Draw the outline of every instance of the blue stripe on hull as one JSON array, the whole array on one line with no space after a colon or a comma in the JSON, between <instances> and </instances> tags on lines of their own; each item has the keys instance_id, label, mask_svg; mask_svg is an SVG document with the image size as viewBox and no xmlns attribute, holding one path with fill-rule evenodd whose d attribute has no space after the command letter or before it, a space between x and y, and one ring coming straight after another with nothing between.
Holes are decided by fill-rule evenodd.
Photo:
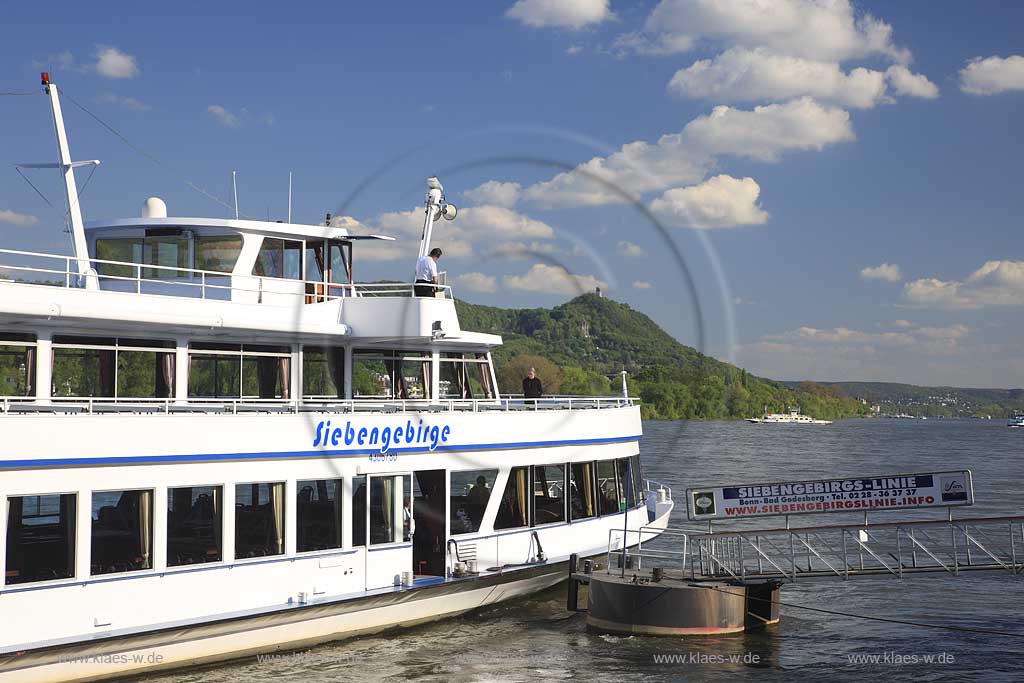
<instances>
[{"instance_id":1,"label":"blue stripe on hull","mask_svg":"<svg viewBox=\"0 0 1024 683\"><path fill-rule=\"evenodd\" d=\"M103 457L10 459L0 461L0 469L60 467L100 465L157 464L183 462L196 462L306 458L335 456L382 455L380 448L291 451L232 453L152 455ZM432 452L427 446L389 449L386 454L456 452L491 450L504 450L520 448L539 448L576 445L590 445L638 442L643 435L631 435L620 437L605 437L601 438L518 442L505 442L485 444L451 445L438 446Z\"/></svg>"}]
</instances>

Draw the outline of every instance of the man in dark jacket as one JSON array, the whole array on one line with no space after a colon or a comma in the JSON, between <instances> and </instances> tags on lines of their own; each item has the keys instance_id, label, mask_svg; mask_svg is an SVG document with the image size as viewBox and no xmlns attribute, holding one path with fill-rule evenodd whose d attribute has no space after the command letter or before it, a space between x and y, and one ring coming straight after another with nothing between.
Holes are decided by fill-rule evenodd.
<instances>
[{"instance_id":1,"label":"man in dark jacket","mask_svg":"<svg viewBox=\"0 0 1024 683\"><path fill-rule=\"evenodd\" d=\"M543 387L540 379L536 375L535 368L531 367L529 370L528 375L523 381L523 392L524 398L541 398L543 393Z\"/></svg>"}]
</instances>

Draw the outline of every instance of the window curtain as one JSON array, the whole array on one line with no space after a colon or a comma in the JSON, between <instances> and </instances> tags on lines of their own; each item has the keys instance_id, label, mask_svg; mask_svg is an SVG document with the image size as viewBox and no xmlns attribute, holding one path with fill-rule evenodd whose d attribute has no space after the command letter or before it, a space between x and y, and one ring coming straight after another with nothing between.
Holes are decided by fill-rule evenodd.
<instances>
[{"instance_id":1,"label":"window curtain","mask_svg":"<svg viewBox=\"0 0 1024 683\"><path fill-rule=\"evenodd\" d=\"M272 484L268 486L270 494L270 501L273 515L274 541L274 554L280 554L284 553L283 540L283 484Z\"/></svg>"},{"instance_id":2,"label":"window curtain","mask_svg":"<svg viewBox=\"0 0 1024 683\"><path fill-rule=\"evenodd\" d=\"M581 469L583 470L582 484L584 497L585 511L585 516L590 517L594 516L593 484L592 463L582 463Z\"/></svg>"},{"instance_id":3,"label":"window curtain","mask_svg":"<svg viewBox=\"0 0 1024 683\"><path fill-rule=\"evenodd\" d=\"M100 385L98 388L98 395L102 397L115 397L115 366L116 352L112 350L102 350L98 352L99 362L99 373Z\"/></svg>"},{"instance_id":4,"label":"window curtain","mask_svg":"<svg viewBox=\"0 0 1024 683\"><path fill-rule=\"evenodd\" d=\"M174 353L157 353L158 362L156 372L156 394L157 398L174 398L175 358Z\"/></svg>"},{"instance_id":5,"label":"window curtain","mask_svg":"<svg viewBox=\"0 0 1024 683\"><path fill-rule=\"evenodd\" d=\"M222 557L222 533L221 508L221 489L219 486L212 489L212 534L216 552L215 558L207 555L207 560L220 560Z\"/></svg>"},{"instance_id":6,"label":"window curtain","mask_svg":"<svg viewBox=\"0 0 1024 683\"><path fill-rule=\"evenodd\" d=\"M382 493L383 519L385 532L386 542L394 542L394 477L386 477L381 480L383 487Z\"/></svg>"},{"instance_id":7,"label":"window curtain","mask_svg":"<svg viewBox=\"0 0 1024 683\"><path fill-rule=\"evenodd\" d=\"M483 363L477 364L481 374L481 381L484 393L484 398L490 399L494 398L494 392L491 383L490 364L485 362ZM487 357L486 354L477 354L477 359L486 361Z\"/></svg>"},{"instance_id":8,"label":"window curtain","mask_svg":"<svg viewBox=\"0 0 1024 683\"><path fill-rule=\"evenodd\" d=\"M431 380L432 360L430 357L426 357L422 363L422 369L424 392L424 398L431 398L432 384Z\"/></svg>"},{"instance_id":9,"label":"window curtain","mask_svg":"<svg viewBox=\"0 0 1024 683\"><path fill-rule=\"evenodd\" d=\"M515 472L517 500L520 516L523 525L529 524L527 513L527 468L517 468Z\"/></svg>"},{"instance_id":10,"label":"window curtain","mask_svg":"<svg viewBox=\"0 0 1024 683\"><path fill-rule=\"evenodd\" d=\"M152 491L145 490L139 492L138 501L138 506L140 553L142 559L141 568L146 569L151 568L151 535L152 531L151 510Z\"/></svg>"},{"instance_id":11,"label":"window curtain","mask_svg":"<svg viewBox=\"0 0 1024 683\"><path fill-rule=\"evenodd\" d=\"M26 376L24 396L31 396L35 394L35 368L36 348L27 346L25 360Z\"/></svg>"},{"instance_id":12,"label":"window curtain","mask_svg":"<svg viewBox=\"0 0 1024 683\"><path fill-rule=\"evenodd\" d=\"M280 397L286 400L290 398L290 382L291 378L290 371L290 358L278 358L278 374L280 390Z\"/></svg>"},{"instance_id":13,"label":"window curtain","mask_svg":"<svg viewBox=\"0 0 1024 683\"><path fill-rule=\"evenodd\" d=\"M326 354L330 378L334 385L336 393L338 398L345 398L344 393L344 350L341 348L327 348Z\"/></svg>"}]
</instances>

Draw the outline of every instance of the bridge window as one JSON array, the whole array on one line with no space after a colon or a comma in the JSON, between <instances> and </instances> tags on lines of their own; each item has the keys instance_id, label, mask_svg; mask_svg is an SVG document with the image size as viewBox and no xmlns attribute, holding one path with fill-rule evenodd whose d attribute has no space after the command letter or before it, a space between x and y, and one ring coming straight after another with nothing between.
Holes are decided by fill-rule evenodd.
<instances>
[{"instance_id":1,"label":"bridge window","mask_svg":"<svg viewBox=\"0 0 1024 683\"><path fill-rule=\"evenodd\" d=\"M0 337L0 396L29 396L34 395L36 350L35 349L35 338L30 335L19 335L5 334Z\"/></svg>"},{"instance_id":2,"label":"bridge window","mask_svg":"<svg viewBox=\"0 0 1024 683\"><path fill-rule=\"evenodd\" d=\"M76 494L51 494L27 496L7 496L6 560L5 583L9 585L68 578L74 577L75 571Z\"/></svg>"},{"instance_id":3,"label":"bridge window","mask_svg":"<svg viewBox=\"0 0 1024 683\"><path fill-rule=\"evenodd\" d=\"M242 235L234 234L232 235L205 235L197 236L194 241L195 269L223 273L232 273L242 247Z\"/></svg>"},{"instance_id":4,"label":"bridge window","mask_svg":"<svg viewBox=\"0 0 1024 683\"><path fill-rule=\"evenodd\" d=\"M540 525L566 521L565 476L565 465L543 465L533 467L533 502L534 508L533 515L534 525Z\"/></svg>"},{"instance_id":5,"label":"bridge window","mask_svg":"<svg viewBox=\"0 0 1024 683\"><path fill-rule=\"evenodd\" d=\"M297 482L297 551L302 552L342 548L342 480L306 480Z\"/></svg>"},{"instance_id":6,"label":"bridge window","mask_svg":"<svg viewBox=\"0 0 1024 683\"><path fill-rule=\"evenodd\" d=\"M197 342L190 346L189 397L287 399L290 395L290 351L286 346L248 345Z\"/></svg>"},{"instance_id":7,"label":"bridge window","mask_svg":"<svg viewBox=\"0 0 1024 683\"><path fill-rule=\"evenodd\" d=\"M174 396L175 361L174 342L155 340L140 340L100 337L55 336L53 340L53 396L124 398L170 398Z\"/></svg>"},{"instance_id":8,"label":"bridge window","mask_svg":"<svg viewBox=\"0 0 1024 683\"><path fill-rule=\"evenodd\" d=\"M597 513L597 502L594 489L594 466L592 462L570 463L570 506L571 520L579 520L594 517Z\"/></svg>"},{"instance_id":9,"label":"bridge window","mask_svg":"<svg viewBox=\"0 0 1024 683\"><path fill-rule=\"evenodd\" d=\"M235 554L237 559L279 555L284 554L284 483L279 483L236 484L235 519Z\"/></svg>"},{"instance_id":10,"label":"bridge window","mask_svg":"<svg viewBox=\"0 0 1024 683\"><path fill-rule=\"evenodd\" d=\"M458 534L478 532L490 498L498 471L495 469L451 472L450 518L450 534Z\"/></svg>"},{"instance_id":11,"label":"bridge window","mask_svg":"<svg viewBox=\"0 0 1024 683\"><path fill-rule=\"evenodd\" d=\"M529 467L513 467L510 472L496 518L494 526L496 530L501 529L516 528L528 526L529 522L528 514L529 488Z\"/></svg>"},{"instance_id":12,"label":"bridge window","mask_svg":"<svg viewBox=\"0 0 1024 683\"><path fill-rule=\"evenodd\" d=\"M99 263L96 268L101 275L114 278L136 278L138 274L136 267L126 264L140 264L152 267L142 269L141 276L147 279L193 278L193 274L186 271L192 269L228 273L232 272L241 250L242 238L239 234L217 235L196 235L189 229L173 227L146 230L146 237L101 238L96 240L96 258L102 261L111 261L119 263Z\"/></svg>"},{"instance_id":13,"label":"bridge window","mask_svg":"<svg viewBox=\"0 0 1024 683\"><path fill-rule=\"evenodd\" d=\"M494 398L489 365L486 354L461 354L445 353L440 360L439 398L456 399L490 399Z\"/></svg>"},{"instance_id":14,"label":"bridge window","mask_svg":"<svg viewBox=\"0 0 1024 683\"><path fill-rule=\"evenodd\" d=\"M396 351L356 350L353 354L352 379L353 398L422 399L429 398L431 359L429 355L421 352Z\"/></svg>"},{"instance_id":15,"label":"bridge window","mask_svg":"<svg viewBox=\"0 0 1024 683\"><path fill-rule=\"evenodd\" d=\"M257 276L301 280L301 261L303 250L303 243L299 241L265 237L254 266L253 275Z\"/></svg>"},{"instance_id":16,"label":"bridge window","mask_svg":"<svg viewBox=\"0 0 1024 683\"><path fill-rule=\"evenodd\" d=\"M152 551L153 509L152 505L153 493L150 489L121 491L94 492L92 497L91 560L91 575L98 575L152 569L151 555Z\"/></svg>"},{"instance_id":17,"label":"bridge window","mask_svg":"<svg viewBox=\"0 0 1024 683\"><path fill-rule=\"evenodd\" d=\"M617 485L615 460L601 460L596 463L598 506L599 515L613 514L619 511L619 490Z\"/></svg>"},{"instance_id":18,"label":"bridge window","mask_svg":"<svg viewBox=\"0 0 1024 683\"><path fill-rule=\"evenodd\" d=\"M222 486L201 486L173 488L168 489L167 528L167 566L178 566L220 561L222 557Z\"/></svg>"},{"instance_id":19,"label":"bridge window","mask_svg":"<svg viewBox=\"0 0 1024 683\"><path fill-rule=\"evenodd\" d=\"M303 350L303 397L311 399L336 398L344 398L344 350L340 348L332 348L305 346Z\"/></svg>"}]
</instances>

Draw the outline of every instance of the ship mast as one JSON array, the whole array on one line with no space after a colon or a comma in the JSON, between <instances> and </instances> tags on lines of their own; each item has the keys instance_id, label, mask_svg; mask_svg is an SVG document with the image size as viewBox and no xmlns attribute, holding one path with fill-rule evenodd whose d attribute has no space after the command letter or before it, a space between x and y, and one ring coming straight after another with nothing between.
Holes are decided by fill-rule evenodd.
<instances>
[{"instance_id":1,"label":"ship mast","mask_svg":"<svg viewBox=\"0 0 1024 683\"><path fill-rule=\"evenodd\" d=\"M58 166L63 176L66 202L73 240L78 273L83 278L85 289L99 289L96 273L91 267L76 183L74 169L78 167L100 164L99 160L92 160L80 162L72 162L57 87L49 81L49 75L44 72L41 76L42 85L49 97L53 115L58 149Z\"/></svg>"}]
</instances>

